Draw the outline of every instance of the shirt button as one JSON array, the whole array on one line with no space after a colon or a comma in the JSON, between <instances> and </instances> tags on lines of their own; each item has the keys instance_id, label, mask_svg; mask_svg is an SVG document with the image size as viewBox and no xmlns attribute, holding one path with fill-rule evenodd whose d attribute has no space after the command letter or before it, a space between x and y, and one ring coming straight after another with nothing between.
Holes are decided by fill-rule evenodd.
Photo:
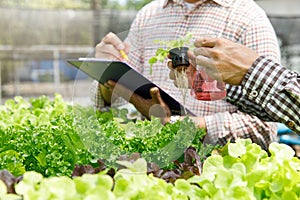
<instances>
[{"instance_id":1,"label":"shirt button","mask_svg":"<svg viewBox=\"0 0 300 200\"><path fill-rule=\"evenodd\" d=\"M251 97L257 97L258 96L258 92L256 91L251 91L250 94Z\"/></svg>"},{"instance_id":2,"label":"shirt button","mask_svg":"<svg viewBox=\"0 0 300 200\"><path fill-rule=\"evenodd\" d=\"M295 125L296 124L292 121L288 121L287 126L288 124L288 127L292 129Z\"/></svg>"}]
</instances>

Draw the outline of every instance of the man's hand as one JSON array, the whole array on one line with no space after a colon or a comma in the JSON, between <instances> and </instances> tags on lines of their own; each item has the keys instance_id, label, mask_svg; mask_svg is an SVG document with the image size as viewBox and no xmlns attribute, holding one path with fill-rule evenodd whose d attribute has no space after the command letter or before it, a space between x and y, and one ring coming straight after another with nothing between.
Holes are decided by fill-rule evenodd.
<instances>
[{"instance_id":1,"label":"man's hand","mask_svg":"<svg viewBox=\"0 0 300 200\"><path fill-rule=\"evenodd\" d=\"M124 99L133 104L140 113L149 119L153 116L156 117L161 118L163 124L164 124L169 121L170 115L171 117L171 112L167 104L162 99L158 88L154 87L150 89L151 99L145 99L131 91L127 88L122 85L110 80L104 85L112 90L113 98L116 94L116 96L120 96L124 98Z\"/></svg>"},{"instance_id":2,"label":"man's hand","mask_svg":"<svg viewBox=\"0 0 300 200\"><path fill-rule=\"evenodd\" d=\"M111 32L104 37L100 43L96 45L95 52L95 57L98 58L103 58L113 60L119 60L123 61L124 59L123 55L121 54L121 50L128 54L130 49L130 45L129 44L122 41L121 40L118 36Z\"/></svg>"},{"instance_id":3,"label":"man's hand","mask_svg":"<svg viewBox=\"0 0 300 200\"><path fill-rule=\"evenodd\" d=\"M128 54L129 50L130 49L129 44L123 42L118 36L113 33L110 32L104 37L100 43L96 45L95 52L95 57L97 58L101 58L113 60L119 60L123 61L125 56L121 54L121 50L125 52L125 54ZM109 88L99 84L99 88L101 93L101 95L106 104L110 105L112 101L113 98L111 97L112 93L110 92L112 92Z\"/></svg>"},{"instance_id":4,"label":"man's hand","mask_svg":"<svg viewBox=\"0 0 300 200\"><path fill-rule=\"evenodd\" d=\"M177 67L176 71L178 68L180 73L180 70L185 70L186 75L187 75L189 87L190 88L192 84L194 74L196 69L195 66L195 56L193 52L192 51L188 51L189 61L190 65L188 67L182 66L184 67ZM180 85L178 85L175 74L175 68L174 70L173 65L171 59L167 62L167 65L170 70L169 75L169 77L170 79L174 81L173 82L176 87L180 87ZM170 55L167 56L170 58Z\"/></svg>"},{"instance_id":5,"label":"man's hand","mask_svg":"<svg viewBox=\"0 0 300 200\"><path fill-rule=\"evenodd\" d=\"M243 45L221 38L203 38L201 39L197 39L194 43L195 46L194 53L196 57L196 64L205 67L206 71L212 78L234 85L239 85L242 81L245 75L254 62L259 56L257 53Z\"/></svg>"}]
</instances>

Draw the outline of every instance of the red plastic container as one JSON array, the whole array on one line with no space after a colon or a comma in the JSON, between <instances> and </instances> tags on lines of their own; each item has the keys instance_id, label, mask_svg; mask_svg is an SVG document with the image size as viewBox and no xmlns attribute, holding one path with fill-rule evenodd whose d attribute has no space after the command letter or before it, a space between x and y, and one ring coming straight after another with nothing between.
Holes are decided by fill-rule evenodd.
<instances>
[{"instance_id":1,"label":"red plastic container","mask_svg":"<svg viewBox=\"0 0 300 200\"><path fill-rule=\"evenodd\" d=\"M190 92L193 97L199 100L206 101L220 100L226 97L226 90L225 83L213 79L207 75L203 69L197 69L199 70L195 71L194 77L192 85L191 92Z\"/></svg>"}]
</instances>

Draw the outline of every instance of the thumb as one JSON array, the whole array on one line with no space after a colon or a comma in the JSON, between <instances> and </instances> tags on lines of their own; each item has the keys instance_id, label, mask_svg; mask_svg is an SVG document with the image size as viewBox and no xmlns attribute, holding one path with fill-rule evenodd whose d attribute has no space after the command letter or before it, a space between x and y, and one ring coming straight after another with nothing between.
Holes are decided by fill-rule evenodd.
<instances>
[{"instance_id":1,"label":"thumb","mask_svg":"<svg viewBox=\"0 0 300 200\"><path fill-rule=\"evenodd\" d=\"M165 104L162 98L161 97L159 89L156 87L154 87L150 89L150 93L152 100L153 103L156 104Z\"/></svg>"},{"instance_id":2,"label":"thumb","mask_svg":"<svg viewBox=\"0 0 300 200\"><path fill-rule=\"evenodd\" d=\"M153 104L149 111L150 115L153 115L157 117L164 118L169 117L171 114L171 112L168 105L165 103L161 96L159 89L156 87L154 87L150 89L150 93L152 98L152 104Z\"/></svg>"}]
</instances>

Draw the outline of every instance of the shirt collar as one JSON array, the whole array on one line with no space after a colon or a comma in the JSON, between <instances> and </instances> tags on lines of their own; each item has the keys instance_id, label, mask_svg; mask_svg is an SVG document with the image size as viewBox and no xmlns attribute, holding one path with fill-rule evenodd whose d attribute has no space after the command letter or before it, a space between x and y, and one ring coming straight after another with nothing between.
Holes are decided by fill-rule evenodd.
<instances>
[{"instance_id":1,"label":"shirt collar","mask_svg":"<svg viewBox=\"0 0 300 200\"><path fill-rule=\"evenodd\" d=\"M207 1L213 1L218 4L224 7L230 7L234 2L234 0L200 0L200 1L195 3L196 6L198 7L203 3ZM164 8L169 5L167 4L173 3L183 5L184 1L185 0L165 0L164 3L163 8Z\"/></svg>"}]
</instances>

